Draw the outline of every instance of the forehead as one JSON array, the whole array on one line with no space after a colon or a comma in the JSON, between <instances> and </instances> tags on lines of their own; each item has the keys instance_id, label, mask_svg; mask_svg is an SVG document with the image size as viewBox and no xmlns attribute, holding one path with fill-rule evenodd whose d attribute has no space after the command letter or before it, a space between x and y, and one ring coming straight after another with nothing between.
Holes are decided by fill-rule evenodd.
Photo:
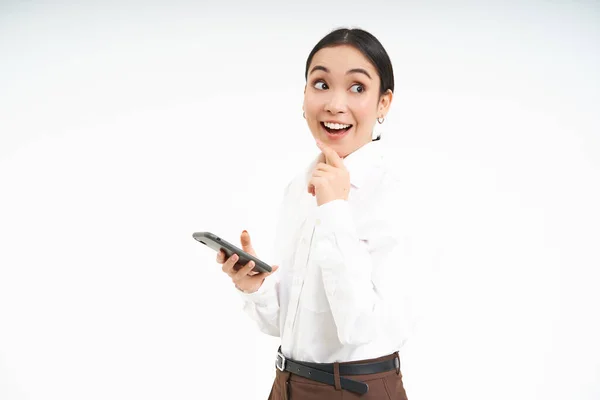
<instances>
[{"instance_id":1,"label":"forehead","mask_svg":"<svg viewBox=\"0 0 600 400\"><path fill-rule=\"evenodd\" d=\"M332 47L326 47L319 50L314 55L309 68L309 72L314 66L319 65L326 67L334 74L339 73L345 74L349 69L358 68L362 68L368 71L372 76L376 76L377 73L374 67L371 63L359 50L352 46L346 45L340 45Z\"/></svg>"}]
</instances>

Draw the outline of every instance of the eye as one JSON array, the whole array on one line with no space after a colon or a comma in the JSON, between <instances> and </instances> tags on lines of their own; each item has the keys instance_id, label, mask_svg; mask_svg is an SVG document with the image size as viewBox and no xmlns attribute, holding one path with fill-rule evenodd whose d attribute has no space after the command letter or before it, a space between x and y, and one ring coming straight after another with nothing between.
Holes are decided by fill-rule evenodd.
<instances>
[{"instance_id":1,"label":"eye","mask_svg":"<svg viewBox=\"0 0 600 400\"><path fill-rule=\"evenodd\" d=\"M313 84L313 88L314 87L319 90L324 90L328 89L328 87L326 83L320 80Z\"/></svg>"},{"instance_id":2,"label":"eye","mask_svg":"<svg viewBox=\"0 0 600 400\"><path fill-rule=\"evenodd\" d=\"M363 85L361 84L353 84L350 90L355 93L360 93L364 92L365 89Z\"/></svg>"}]
</instances>

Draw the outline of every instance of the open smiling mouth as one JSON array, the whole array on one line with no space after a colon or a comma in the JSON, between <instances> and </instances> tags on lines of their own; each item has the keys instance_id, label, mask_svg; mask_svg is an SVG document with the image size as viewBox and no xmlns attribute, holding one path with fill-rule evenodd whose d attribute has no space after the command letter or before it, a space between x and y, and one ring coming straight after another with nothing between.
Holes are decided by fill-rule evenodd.
<instances>
[{"instance_id":1,"label":"open smiling mouth","mask_svg":"<svg viewBox=\"0 0 600 400\"><path fill-rule=\"evenodd\" d=\"M328 132L331 135L342 135L349 131L352 127L354 125L348 124L343 124L324 122L320 122L320 123L324 130Z\"/></svg>"}]
</instances>

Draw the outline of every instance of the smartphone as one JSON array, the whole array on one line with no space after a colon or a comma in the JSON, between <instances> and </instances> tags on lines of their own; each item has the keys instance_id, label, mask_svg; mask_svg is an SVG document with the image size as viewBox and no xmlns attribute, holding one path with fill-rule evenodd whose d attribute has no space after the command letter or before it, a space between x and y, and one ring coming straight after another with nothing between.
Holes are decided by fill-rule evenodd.
<instances>
[{"instance_id":1,"label":"smartphone","mask_svg":"<svg viewBox=\"0 0 600 400\"><path fill-rule=\"evenodd\" d=\"M259 259L251 255L214 234L210 232L193 232L193 238L199 242L218 252L221 249L226 255L226 259L230 257L235 253L239 258L234 268L237 270L245 265L251 260L255 262L255 266L252 271L270 273L272 270L271 266Z\"/></svg>"}]
</instances>

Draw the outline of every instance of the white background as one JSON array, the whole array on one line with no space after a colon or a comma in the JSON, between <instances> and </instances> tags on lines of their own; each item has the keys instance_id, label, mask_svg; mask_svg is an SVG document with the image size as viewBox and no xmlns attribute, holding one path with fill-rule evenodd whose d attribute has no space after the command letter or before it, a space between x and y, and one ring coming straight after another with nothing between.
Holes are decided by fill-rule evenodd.
<instances>
[{"instance_id":1,"label":"white background","mask_svg":"<svg viewBox=\"0 0 600 400\"><path fill-rule=\"evenodd\" d=\"M192 232L209 230L237 243L241 230L248 229L260 257L268 261L272 254L274 219L284 186L318 152L301 115L304 63L314 43L338 26L360 26L377 35L395 63L396 95L386 122L378 128L404 179L416 254L424 267L432 267L421 325L401 353L406 387L410 400L449 399L597 400L600 396L599 294L600 196L600 4L596 1L456 2L303 2L297 6L282 3L128 2L49 3L0 1L0 400L43 399L266 399L270 390L277 339L261 334L241 311L238 294L214 261L214 253L191 238Z\"/></svg>"}]
</instances>

